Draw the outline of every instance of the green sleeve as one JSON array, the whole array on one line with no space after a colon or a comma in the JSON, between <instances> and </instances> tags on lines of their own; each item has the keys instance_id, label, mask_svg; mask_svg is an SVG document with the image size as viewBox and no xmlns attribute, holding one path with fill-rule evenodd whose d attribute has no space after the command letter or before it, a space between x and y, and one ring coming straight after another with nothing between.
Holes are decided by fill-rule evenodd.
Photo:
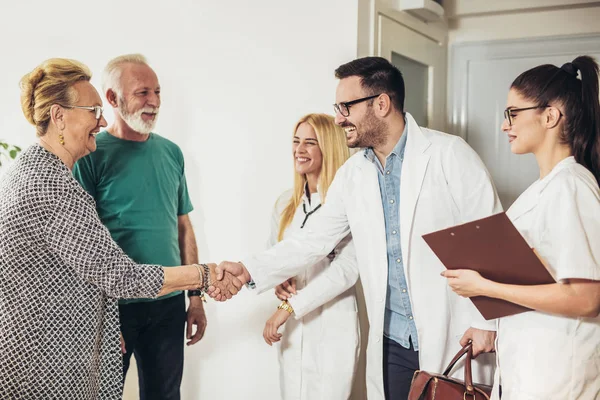
<instances>
[{"instance_id":1,"label":"green sleeve","mask_svg":"<svg viewBox=\"0 0 600 400\"><path fill-rule=\"evenodd\" d=\"M94 172L93 163L91 158L88 154L88 156L82 158L75 163L73 170L73 176L88 193L96 200L96 178Z\"/></svg>"},{"instance_id":2,"label":"green sleeve","mask_svg":"<svg viewBox=\"0 0 600 400\"><path fill-rule=\"evenodd\" d=\"M188 192L187 184L185 174L185 168L183 158L181 160L182 166L182 170L179 184L178 195L178 216L185 215L189 213L193 210L193 206L190 199Z\"/></svg>"}]
</instances>

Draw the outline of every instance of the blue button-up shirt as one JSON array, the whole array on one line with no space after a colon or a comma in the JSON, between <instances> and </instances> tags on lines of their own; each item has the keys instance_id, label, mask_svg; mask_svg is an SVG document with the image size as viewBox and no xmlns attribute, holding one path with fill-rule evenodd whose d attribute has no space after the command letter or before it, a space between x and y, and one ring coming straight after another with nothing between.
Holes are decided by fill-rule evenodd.
<instances>
[{"instance_id":1,"label":"blue button-up shirt","mask_svg":"<svg viewBox=\"0 0 600 400\"><path fill-rule=\"evenodd\" d=\"M384 214L388 257L388 279L384 325L384 335L406 348L410 348L411 341L415 351L418 351L418 340L416 326L414 322L404 269L400 237L400 180L408 131L408 127L406 124L403 134L391 153L387 157L384 169L371 147L365 151L365 157L376 165L378 173L378 178Z\"/></svg>"}]
</instances>

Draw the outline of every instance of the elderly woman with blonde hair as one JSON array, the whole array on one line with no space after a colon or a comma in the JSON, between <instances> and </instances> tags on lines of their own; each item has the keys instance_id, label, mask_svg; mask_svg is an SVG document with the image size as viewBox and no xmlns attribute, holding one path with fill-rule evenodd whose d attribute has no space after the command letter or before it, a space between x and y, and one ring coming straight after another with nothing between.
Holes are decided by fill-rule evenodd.
<instances>
[{"instance_id":1,"label":"elderly woman with blonde hair","mask_svg":"<svg viewBox=\"0 0 600 400\"><path fill-rule=\"evenodd\" d=\"M156 297L176 290L206 288L214 279L214 265L194 265L165 268L157 265L137 265L115 243L97 215L94 201L72 176L71 170L76 160L96 150L95 135L107 123L102 115L102 101L90 81L92 75L86 66L74 60L49 59L21 79L21 105L26 118L36 129L39 142L25 150L0 180L0 355L0 398L120 399L122 394L122 377L117 298ZM239 290L242 286L235 278L229 277ZM227 294L232 295L238 291L234 288Z\"/></svg>"},{"instance_id":2,"label":"elderly woman with blonde hair","mask_svg":"<svg viewBox=\"0 0 600 400\"><path fill-rule=\"evenodd\" d=\"M349 234L328 256L307 269L299 276L292 278L276 288L276 296L283 301L265 326L263 336L268 345L279 342L280 378L282 398L286 400L346 399L350 397L357 367L360 343L355 284L358 278L358 268L351 236ZM270 247L294 232L311 228L311 216L319 211L337 171L349 157L349 151L344 130L335 125L333 117L323 114L309 114L299 120L294 128L292 151L294 162L294 188L284 193L278 200L273 214ZM278 329L285 323L285 332L279 334ZM292 314L296 318L286 322Z\"/></svg>"}]
</instances>

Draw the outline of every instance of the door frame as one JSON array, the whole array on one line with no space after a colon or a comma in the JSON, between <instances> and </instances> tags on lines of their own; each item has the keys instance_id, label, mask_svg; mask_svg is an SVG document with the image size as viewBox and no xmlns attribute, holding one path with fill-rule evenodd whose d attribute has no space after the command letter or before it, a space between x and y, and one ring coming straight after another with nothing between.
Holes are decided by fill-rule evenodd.
<instances>
[{"instance_id":1,"label":"door frame","mask_svg":"<svg viewBox=\"0 0 600 400\"><path fill-rule=\"evenodd\" d=\"M405 12L397 10L394 6L394 2L389 0L358 0L358 42L357 55L361 57L372 55L381 56L391 61L393 52L429 66L428 123L429 127L440 130L445 130L447 118L445 114L447 110L447 81L448 27L445 19L434 23L426 23ZM414 40L426 40L440 48L439 52L431 52L424 51L410 42L401 42L386 39L399 35L401 31L413 36Z\"/></svg>"},{"instance_id":2,"label":"door frame","mask_svg":"<svg viewBox=\"0 0 600 400\"><path fill-rule=\"evenodd\" d=\"M378 49L376 54L391 61L393 52L428 66L427 122L427 127L444 131L447 119L445 115L446 110L447 66L447 51L445 42L439 42L418 32L413 31L406 26L384 15L379 15ZM402 36L409 40L395 40L394 38ZM410 97L410 92L405 95Z\"/></svg>"}]
</instances>

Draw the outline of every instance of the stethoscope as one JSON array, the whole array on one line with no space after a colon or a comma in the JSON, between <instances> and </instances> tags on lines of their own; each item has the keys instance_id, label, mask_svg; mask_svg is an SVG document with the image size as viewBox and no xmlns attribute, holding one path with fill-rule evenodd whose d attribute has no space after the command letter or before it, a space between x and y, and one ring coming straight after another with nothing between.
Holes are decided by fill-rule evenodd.
<instances>
[{"instance_id":1,"label":"stethoscope","mask_svg":"<svg viewBox=\"0 0 600 400\"><path fill-rule=\"evenodd\" d=\"M305 225L309 217L315 212L323 205L321 204L320 204L312 210L309 212L306 211L306 205L307 204L303 203L303 211L305 215L305 217L301 225L300 229L302 229Z\"/></svg>"},{"instance_id":2,"label":"stethoscope","mask_svg":"<svg viewBox=\"0 0 600 400\"><path fill-rule=\"evenodd\" d=\"M306 203L303 203L303 211L305 215L305 217L301 225L300 229L302 229L305 225L309 217L319 209L322 205L323 204L320 204L312 210L308 212L306 210ZM333 249L329 255L327 257L332 261L335 257L335 249Z\"/></svg>"}]
</instances>

